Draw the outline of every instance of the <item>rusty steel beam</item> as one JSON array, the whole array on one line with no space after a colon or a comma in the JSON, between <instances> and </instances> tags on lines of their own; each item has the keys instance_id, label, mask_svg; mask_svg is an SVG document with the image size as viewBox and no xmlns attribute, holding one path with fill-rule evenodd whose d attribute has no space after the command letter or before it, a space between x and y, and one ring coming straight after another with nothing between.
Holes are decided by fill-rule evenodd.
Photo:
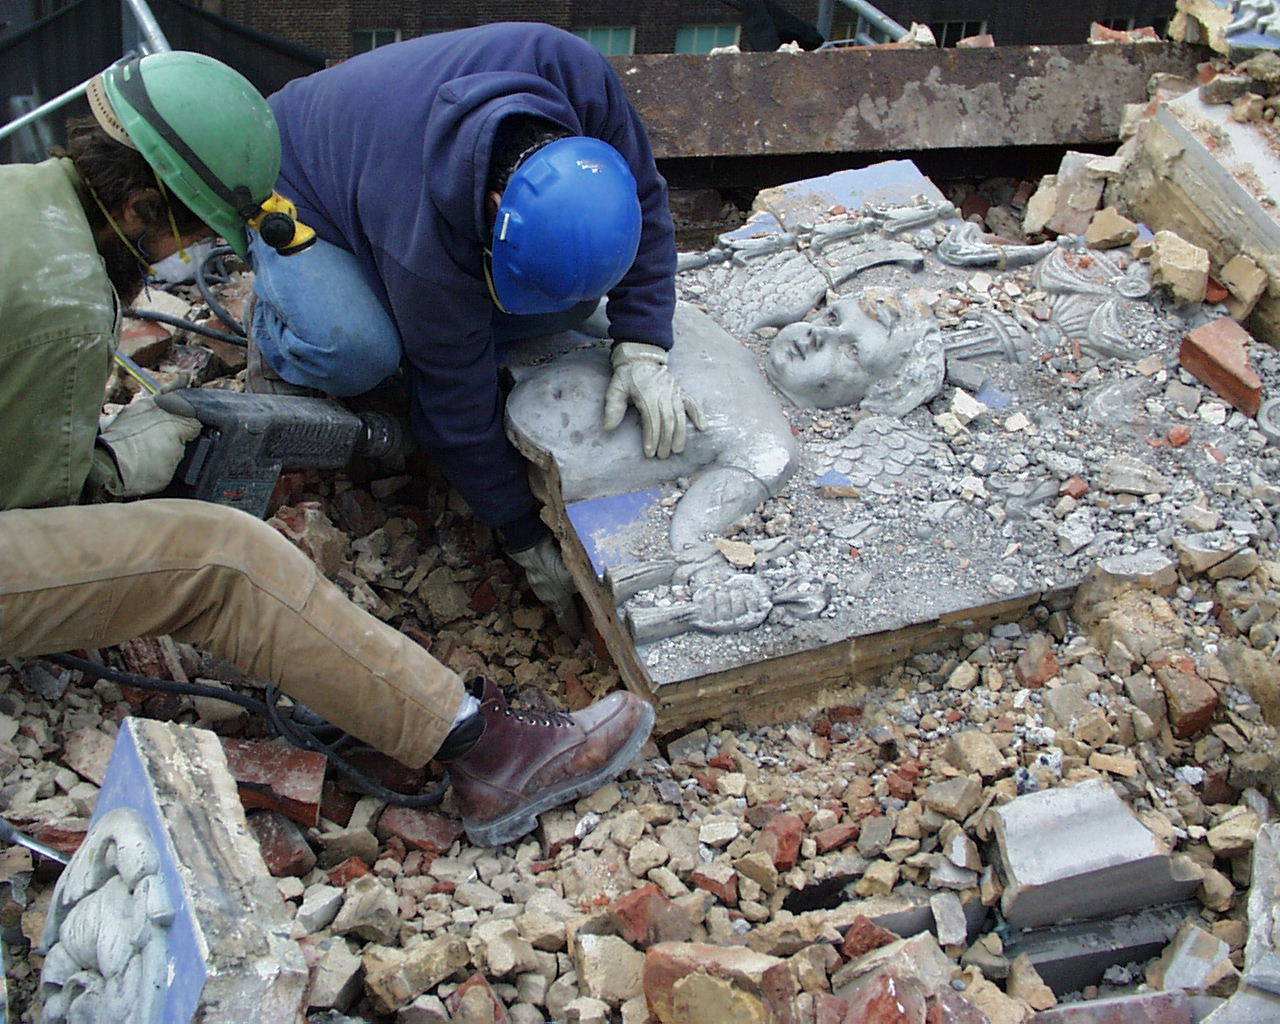
<instances>
[{"instance_id":1,"label":"rusty steel beam","mask_svg":"<svg viewBox=\"0 0 1280 1024\"><path fill-rule=\"evenodd\" d=\"M632 101L646 121L658 159L873 152L1052 145L1083 146L1116 141L1123 104L1147 101L1147 80L1157 71L1193 77L1206 51L1179 43L902 50L861 48L797 54L753 53L720 56L649 54L612 58Z\"/></svg>"}]
</instances>

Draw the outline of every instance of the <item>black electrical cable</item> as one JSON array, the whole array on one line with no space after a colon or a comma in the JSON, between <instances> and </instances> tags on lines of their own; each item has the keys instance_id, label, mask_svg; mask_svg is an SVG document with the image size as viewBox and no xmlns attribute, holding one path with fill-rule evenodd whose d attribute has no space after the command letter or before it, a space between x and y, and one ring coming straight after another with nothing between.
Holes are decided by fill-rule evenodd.
<instances>
[{"instance_id":1,"label":"black electrical cable","mask_svg":"<svg viewBox=\"0 0 1280 1024\"><path fill-rule=\"evenodd\" d=\"M419 794L405 794L387 788L349 763L338 751L350 738L343 733L336 743L327 743L318 737L312 729L301 725L282 712L279 702L280 690L272 685L265 689L266 701L261 701L221 687L157 679L115 670L69 654L60 653L43 656L46 660L89 676L136 688L177 695L206 697L232 703L265 717L275 732L297 747L322 753L349 782L364 793L389 803L414 808L435 807L441 802L449 786L448 775L433 788Z\"/></svg>"},{"instance_id":2,"label":"black electrical cable","mask_svg":"<svg viewBox=\"0 0 1280 1024\"><path fill-rule=\"evenodd\" d=\"M123 310L121 315L135 319L154 321L182 328L209 337L242 347L248 343L244 337L208 327L202 324L155 311L137 309L130 307Z\"/></svg>"},{"instance_id":3,"label":"black electrical cable","mask_svg":"<svg viewBox=\"0 0 1280 1024\"><path fill-rule=\"evenodd\" d=\"M243 339L247 333L244 325L230 313L214 293L208 282L207 269L212 261L234 253L232 246L220 246L210 250L195 268L195 281L202 297L211 310L227 327L229 331ZM246 344L243 340L238 344ZM223 274L224 281L227 275Z\"/></svg>"}]
</instances>

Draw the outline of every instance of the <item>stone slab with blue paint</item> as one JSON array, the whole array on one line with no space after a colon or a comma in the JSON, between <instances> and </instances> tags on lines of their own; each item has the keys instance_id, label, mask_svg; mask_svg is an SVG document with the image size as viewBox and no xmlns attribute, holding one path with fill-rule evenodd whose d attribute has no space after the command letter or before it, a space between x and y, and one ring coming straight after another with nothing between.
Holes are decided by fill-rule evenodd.
<instances>
[{"instance_id":1,"label":"stone slab with blue paint","mask_svg":"<svg viewBox=\"0 0 1280 1024\"><path fill-rule=\"evenodd\" d=\"M203 729L129 717L122 724L86 839L64 872L54 893L42 946L47 952L40 986L48 1024L64 1020L127 1020L134 1024L299 1022L304 1019L308 973L287 913L251 834L218 736Z\"/></svg>"}]
</instances>

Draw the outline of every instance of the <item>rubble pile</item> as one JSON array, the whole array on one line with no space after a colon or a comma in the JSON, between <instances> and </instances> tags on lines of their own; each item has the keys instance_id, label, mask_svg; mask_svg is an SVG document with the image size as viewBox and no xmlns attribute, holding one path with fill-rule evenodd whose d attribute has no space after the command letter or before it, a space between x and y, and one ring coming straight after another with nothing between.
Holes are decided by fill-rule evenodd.
<instances>
[{"instance_id":1,"label":"rubble pile","mask_svg":"<svg viewBox=\"0 0 1280 1024\"><path fill-rule=\"evenodd\" d=\"M952 439L973 473L967 503L1018 510L1032 455L1051 477L1051 490L1020 506L1049 525L1058 563L1096 564L1075 593L1059 591L1015 621L964 634L958 646L907 658L833 706L793 708L788 720L761 726L726 720L655 737L632 772L572 805L544 814L535 835L498 850L467 845L448 796L434 811L395 806L348 789L318 755L284 751L240 708L217 699L160 697L36 662L0 666L0 814L42 841L69 852L82 840L122 718L134 714L196 724L220 734L256 839L310 968L309 1020L447 1024L724 1024L1098 1024L1103 1021L1280 1019L1273 963L1280 838L1280 545L1274 428L1265 421L1262 382L1280 375L1280 358L1235 336L1229 320L1159 318L1128 333L1140 357L1117 375L1143 397L1103 403L1101 424L1148 448L1144 461L1098 446L1080 452L1060 420L1040 422L1033 452L1026 424L974 422L958 379L921 416ZM487 674L527 706L581 707L620 682L594 645L563 636L459 500L428 467L367 464L341 476L293 475L281 481L271 522L363 607L407 633L464 676ZM1097 250L1134 244L1171 303L1251 301L1248 267L1229 275L1171 238L1147 237L1106 199L1117 167L1087 156L1034 189L995 181L960 199L960 210L1002 235L1082 233ZM0 852L4 938L16 1020L37 1021L38 940L51 896L46 870L18 847ZM125 333L125 350L162 382L241 388L244 353L232 346L136 322ZM163 637L96 654L131 671L261 692L230 666ZM939 292L932 311L949 328L972 306L1043 323L1034 279L970 273L963 299ZM1054 353L1037 368L1064 381L1079 410L1117 361L1104 352ZM1165 487L1159 465L1195 439L1205 463L1196 486ZM387 785L416 790L426 778L360 752L352 757ZM804 412L803 426L840 436L842 413ZM738 529L773 536L776 505ZM999 462L984 463L970 435L1000 443ZM144 300L193 316L191 295ZM223 290L238 311L249 282L239 274ZM135 384L118 374L108 397L125 401ZM1003 473L1006 494L989 501L985 482Z\"/></svg>"}]
</instances>

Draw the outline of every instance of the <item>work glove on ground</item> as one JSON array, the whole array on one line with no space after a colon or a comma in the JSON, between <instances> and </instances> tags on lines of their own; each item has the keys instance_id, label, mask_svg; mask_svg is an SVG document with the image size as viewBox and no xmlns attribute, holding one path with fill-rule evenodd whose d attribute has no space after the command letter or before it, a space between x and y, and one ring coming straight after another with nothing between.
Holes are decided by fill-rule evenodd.
<instances>
[{"instance_id":1,"label":"work glove on ground","mask_svg":"<svg viewBox=\"0 0 1280 1024\"><path fill-rule=\"evenodd\" d=\"M699 430L705 429L705 420L699 406L677 382L667 368L668 352L659 346L638 342L619 342L613 348L611 359L614 374L606 392L603 420L604 429L613 431L621 422L629 402L635 405L641 418L643 451L646 457L664 458L684 450L687 436L686 417Z\"/></svg>"},{"instance_id":2,"label":"work glove on ground","mask_svg":"<svg viewBox=\"0 0 1280 1024\"><path fill-rule=\"evenodd\" d=\"M573 638L583 635L583 625L575 603L576 587L553 536L548 534L531 547L517 552L509 552L511 558L525 570L530 586L536 596L551 609L562 629Z\"/></svg>"},{"instance_id":3,"label":"work glove on ground","mask_svg":"<svg viewBox=\"0 0 1280 1024\"><path fill-rule=\"evenodd\" d=\"M116 497L135 497L157 493L168 486L189 442L198 436L202 427L198 420L173 414L159 408L152 396L147 395L136 400L121 410L106 428L99 434L98 445L108 450L113 458L118 478L104 480L105 489Z\"/></svg>"}]
</instances>

